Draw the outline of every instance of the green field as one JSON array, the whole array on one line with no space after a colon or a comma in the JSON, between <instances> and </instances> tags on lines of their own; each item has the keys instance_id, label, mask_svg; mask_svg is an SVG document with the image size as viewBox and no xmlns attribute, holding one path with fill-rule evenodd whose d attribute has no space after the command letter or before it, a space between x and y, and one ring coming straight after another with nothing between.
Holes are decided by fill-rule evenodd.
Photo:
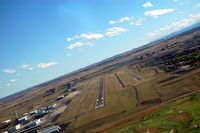
<instances>
[{"instance_id":1,"label":"green field","mask_svg":"<svg viewBox=\"0 0 200 133\"><path fill-rule=\"evenodd\" d=\"M171 132L176 133L199 133L200 131L200 126L199 128L200 122L200 93L196 93L198 94L195 94L168 104L156 111L152 114L148 116L147 116L142 120L135 122L130 123L130 121L128 125L122 125L120 126L124 128L118 128L106 131L104 132L121 133L141 133L145 132L162 133L167 133Z\"/></svg>"}]
</instances>

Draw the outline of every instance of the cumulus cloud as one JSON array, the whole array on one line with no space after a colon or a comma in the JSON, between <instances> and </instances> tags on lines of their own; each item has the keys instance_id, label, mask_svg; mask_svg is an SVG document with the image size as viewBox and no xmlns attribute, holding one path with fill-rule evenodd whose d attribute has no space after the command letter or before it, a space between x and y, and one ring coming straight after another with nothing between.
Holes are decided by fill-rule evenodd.
<instances>
[{"instance_id":1,"label":"cumulus cloud","mask_svg":"<svg viewBox=\"0 0 200 133\"><path fill-rule=\"evenodd\" d=\"M21 68L29 70L33 70L34 68L29 66L32 66L28 64L23 64L21 67Z\"/></svg>"},{"instance_id":2,"label":"cumulus cloud","mask_svg":"<svg viewBox=\"0 0 200 133\"><path fill-rule=\"evenodd\" d=\"M171 34L169 33L175 32L181 30L181 29L192 25L198 22L199 20L200 22L200 13L196 14L192 15L190 15L185 19L183 19L179 21L175 22L170 25L163 27L158 30L152 31L154 32L147 33L147 36L152 37L160 37L164 35Z\"/></svg>"},{"instance_id":3,"label":"cumulus cloud","mask_svg":"<svg viewBox=\"0 0 200 133\"><path fill-rule=\"evenodd\" d=\"M11 79L10 82L15 82L17 80L15 79Z\"/></svg>"},{"instance_id":4,"label":"cumulus cloud","mask_svg":"<svg viewBox=\"0 0 200 133\"><path fill-rule=\"evenodd\" d=\"M7 87L8 87L11 85L9 84L4 85Z\"/></svg>"},{"instance_id":5,"label":"cumulus cloud","mask_svg":"<svg viewBox=\"0 0 200 133\"><path fill-rule=\"evenodd\" d=\"M107 29L105 34L108 36L112 37L113 36L120 35L122 31L123 32L127 31L128 30L120 27L114 27L112 28Z\"/></svg>"},{"instance_id":6,"label":"cumulus cloud","mask_svg":"<svg viewBox=\"0 0 200 133\"><path fill-rule=\"evenodd\" d=\"M126 17L128 16L120 18L118 21L112 21L114 20L109 21L109 24L121 23L132 20L134 19L133 15L132 17Z\"/></svg>"},{"instance_id":7,"label":"cumulus cloud","mask_svg":"<svg viewBox=\"0 0 200 133\"><path fill-rule=\"evenodd\" d=\"M76 38L82 39L82 41L78 41L66 47L69 49L73 49L77 47L80 47L86 45L93 46L92 42L96 40L102 39L104 36L104 34L97 33L99 34L91 33L89 34L83 33L81 35Z\"/></svg>"},{"instance_id":8,"label":"cumulus cloud","mask_svg":"<svg viewBox=\"0 0 200 133\"><path fill-rule=\"evenodd\" d=\"M145 7L143 8L152 7L154 6L150 3L152 2L147 2L141 6Z\"/></svg>"},{"instance_id":9,"label":"cumulus cloud","mask_svg":"<svg viewBox=\"0 0 200 133\"><path fill-rule=\"evenodd\" d=\"M115 21L111 21L113 20L109 21L109 24L115 24L117 22Z\"/></svg>"},{"instance_id":10,"label":"cumulus cloud","mask_svg":"<svg viewBox=\"0 0 200 133\"><path fill-rule=\"evenodd\" d=\"M67 38L67 40L66 38L67 42L70 42L71 41L79 38L79 36L75 35L77 36Z\"/></svg>"},{"instance_id":11,"label":"cumulus cloud","mask_svg":"<svg viewBox=\"0 0 200 133\"><path fill-rule=\"evenodd\" d=\"M104 35L103 34L99 34L91 33L89 34L83 33L79 36L77 36L77 35L71 38L67 38L68 43L69 42L76 39L81 39L86 42L88 42L100 39L104 37Z\"/></svg>"},{"instance_id":12,"label":"cumulus cloud","mask_svg":"<svg viewBox=\"0 0 200 133\"><path fill-rule=\"evenodd\" d=\"M36 66L41 69L45 69L45 68L53 66L59 63L55 62L50 62L48 63L41 63Z\"/></svg>"},{"instance_id":13,"label":"cumulus cloud","mask_svg":"<svg viewBox=\"0 0 200 133\"><path fill-rule=\"evenodd\" d=\"M67 55L68 57L73 55L69 53Z\"/></svg>"},{"instance_id":14,"label":"cumulus cloud","mask_svg":"<svg viewBox=\"0 0 200 133\"><path fill-rule=\"evenodd\" d=\"M15 73L17 71L14 69L4 69L3 72L8 73Z\"/></svg>"},{"instance_id":15,"label":"cumulus cloud","mask_svg":"<svg viewBox=\"0 0 200 133\"><path fill-rule=\"evenodd\" d=\"M190 3L190 1L188 0L174 0L174 2L176 2L180 4L182 6Z\"/></svg>"},{"instance_id":16,"label":"cumulus cloud","mask_svg":"<svg viewBox=\"0 0 200 133\"><path fill-rule=\"evenodd\" d=\"M77 47L80 47L85 45L87 45L81 42L77 42L73 44L72 44L66 47L69 49L73 49Z\"/></svg>"},{"instance_id":17,"label":"cumulus cloud","mask_svg":"<svg viewBox=\"0 0 200 133\"><path fill-rule=\"evenodd\" d=\"M173 9L160 9L156 10L148 11L145 12L145 16L150 16L156 18L161 15L168 14L166 13L172 12L175 10Z\"/></svg>"},{"instance_id":18,"label":"cumulus cloud","mask_svg":"<svg viewBox=\"0 0 200 133\"><path fill-rule=\"evenodd\" d=\"M196 7L200 7L200 3L196 5Z\"/></svg>"},{"instance_id":19,"label":"cumulus cloud","mask_svg":"<svg viewBox=\"0 0 200 133\"><path fill-rule=\"evenodd\" d=\"M119 21L121 23L126 21L130 21L132 19L128 17L122 17L124 18L120 18Z\"/></svg>"},{"instance_id":20,"label":"cumulus cloud","mask_svg":"<svg viewBox=\"0 0 200 133\"><path fill-rule=\"evenodd\" d=\"M142 25L142 23L147 19L145 18L141 18L137 20L135 24L135 25L140 26L138 25Z\"/></svg>"},{"instance_id":21,"label":"cumulus cloud","mask_svg":"<svg viewBox=\"0 0 200 133\"><path fill-rule=\"evenodd\" d=\"M29 67L28 70L33 70L34 68L33 67Z\"/></svg>"},{"instance_id":22,"label":"cumulus cloud","mask_svg":"<svg viewBox=\"0 0 200 133\"><path fill-rule=\"evenodd\" d=\"M25 64L24 63L21 67L21 68L26 69L31 65Z\"/></svg>"},{"instance_id":23,"label":"cumulus cloud","mask_svg":"<svg viewBox=\"0 0 200 133\"><path fill-rule=\"evenodd\" d=\"M84 39L86 42L90 42L96 40L98 40L104 37L104 35L102 34L86 34L84 33L79 36Z\"/></svg>"}]
</instances>

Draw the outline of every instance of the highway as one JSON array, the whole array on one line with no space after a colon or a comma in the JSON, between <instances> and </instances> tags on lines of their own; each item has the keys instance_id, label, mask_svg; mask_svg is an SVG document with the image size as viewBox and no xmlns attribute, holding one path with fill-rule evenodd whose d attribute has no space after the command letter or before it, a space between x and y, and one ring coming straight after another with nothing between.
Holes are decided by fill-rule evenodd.
<instances>
[{"instance_id":1,"label":"highway","mask_svg":"<svg viewBox=\"0 0 200 133\"><path fill-rule=\"evenodd\" d=\"M124 70L133 77L137 79L138 81L142 81L143 79L134 74L128 70Z\"/></svg>"},{"instance_id":2,"label":"highway","mask_svg":"<svg viewBox=\"0 0 200 133\"><path fill-rule=\"evenodd\" d=\"M100 79L100 81L98 89L98 94L96 103L95 108L96 109L97 109L104 106L104 98L103 100L104 96L104 77L103 75Z\"/></svg>"}]
</instances>

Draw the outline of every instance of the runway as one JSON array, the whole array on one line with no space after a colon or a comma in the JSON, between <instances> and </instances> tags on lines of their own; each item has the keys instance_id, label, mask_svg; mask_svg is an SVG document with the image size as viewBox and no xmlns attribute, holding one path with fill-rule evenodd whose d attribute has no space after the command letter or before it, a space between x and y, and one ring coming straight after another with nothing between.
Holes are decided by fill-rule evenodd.
<instances>
[{"instance_id":1,"label":"runway","mask_svg":"<svg viewBox=\"0 0 200 133\"><path fill-rule=\"evenodd\" d=\"M100 79L100 81L98 89L98 94L96 103L95 108L96 109L97 109L104 106L104 77L103 75Z\"/></svg>"}]
</instances>

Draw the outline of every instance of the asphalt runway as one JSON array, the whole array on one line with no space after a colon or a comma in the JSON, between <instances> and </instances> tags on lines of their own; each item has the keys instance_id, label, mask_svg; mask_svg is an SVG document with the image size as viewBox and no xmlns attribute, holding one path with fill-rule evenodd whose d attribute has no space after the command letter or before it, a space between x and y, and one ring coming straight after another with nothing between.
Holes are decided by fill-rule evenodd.
<instances>
[{"instance_id":1,"label":"asphalt runway","mask_svg":"<svg viewBox=\"0 0 200 133\"><path fill-rule=\"evenodd\" d=\"M104 93L104 77L103 75L100 79L100 81L98 89L98 95L96 103L95 109L97 109L104 106L104 101L103 97Z\"/></svg>"}]
</instances>

